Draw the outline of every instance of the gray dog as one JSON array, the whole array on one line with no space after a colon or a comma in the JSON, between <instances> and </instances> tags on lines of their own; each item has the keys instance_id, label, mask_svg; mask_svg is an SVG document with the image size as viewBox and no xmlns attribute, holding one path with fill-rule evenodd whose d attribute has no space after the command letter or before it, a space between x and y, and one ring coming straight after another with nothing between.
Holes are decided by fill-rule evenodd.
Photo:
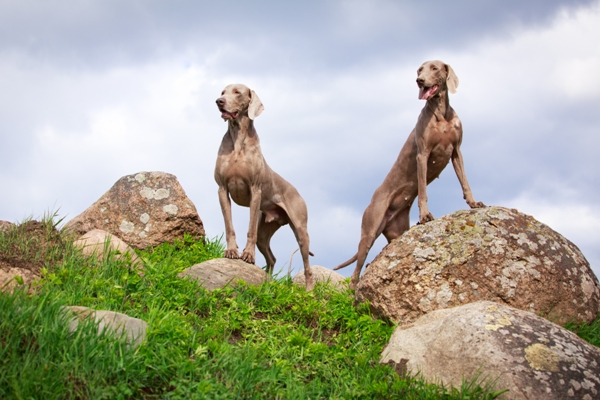
<instances>
[{"instance_id":1,"label":"gray dog","mask_svg":"<svg viewBox=\"0 0 600 400\"><path fill-rule=\"evenodd\" d=\"M307 230L307 208L305 202L294 187L271 169L267 164L262 154L257 133L254 127L253 120L263 111L264 107L255 92L241 84L233 84L226 87L216 102L222 117L229 124L219 149L215 171L215 179L218 185L219 200L225 223L227 247L225 257L234 259L239 258L249 263L255 263L255 245L264 256L267 264L267 273L272 274L276 260L270 248L271 237L280 227L289 223L298 243L303 260L306 285L308 291L315 286L309 262L309 236ZM238 205L250 208L250 219L246 245L240 258L232 221L230 196Z\"/></svg>"},{"instance_id":2,"label":"gray dog","mask_svg":"<svg viewBox=\"0 0 600 400\"><path fill-rule=\"evenodd\" d=\"M334 268L336 270L357 262L356 267L351 279L351 287L355 288L368 253L374 242L382 233L390 243L409 228L409 212L414 200L418 195L419 223L425 223L434 219L428 209L426 187L434 179L438 177L450 160L462 187L464 198L471 208L485 207L483 203L475 201L466 177L460 147L462 140L462 124L449 102L448 91L455 94L458 83L458 79L450 66L440 61L427 61L418 70L417 82L419 89L419 99L426 100L415 127L409 136L392 168L381 185L376 190L362 217L361 236L357 254L347 261Z\"/></svg>"}]
</instances>

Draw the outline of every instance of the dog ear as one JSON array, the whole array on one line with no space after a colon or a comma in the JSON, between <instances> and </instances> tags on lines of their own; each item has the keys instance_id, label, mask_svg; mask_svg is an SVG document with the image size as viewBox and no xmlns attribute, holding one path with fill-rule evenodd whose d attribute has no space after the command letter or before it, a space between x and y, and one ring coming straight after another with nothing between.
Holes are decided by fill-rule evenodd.
<instances>
[{"instance_id":1,"label":"dog ear","mask_svg":"<svg viewBox=\"0 0 600 400\"><path fill-rule=\"evenodd\" d=\"M458 78L451 67L447 64L445 64L445 67L447 72L447 76L446 81L448 89L451 93L456 93L456 90L459 84L459 82Z\"/></svg>"},{"instance_id":2,"label":"dog ear","mask_svg":"<svg viewBox=\"0 0 600 400\"><path fill-rule=\"evenodd\" d=\"M261 114L264 109L264 107L261 101L257 95L252 89L251 92L251 98L250 103L248 107L248 115L251 120L253 120Z\"/></svg>"}]
</instances>

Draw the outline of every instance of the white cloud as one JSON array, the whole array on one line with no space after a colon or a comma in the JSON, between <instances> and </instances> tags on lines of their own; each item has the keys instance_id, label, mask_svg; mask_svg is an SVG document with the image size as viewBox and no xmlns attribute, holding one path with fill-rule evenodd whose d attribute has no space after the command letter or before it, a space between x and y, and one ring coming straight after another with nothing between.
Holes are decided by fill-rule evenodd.
<instances>
[{"instance_id":1,"label":"white cloud","mask_svg":"<svg viewBox=\"0 0 600 400\"><path fill-rule=\"evenodd\" d=\"M338 29L345 38L350 37L356 40L364 40L368 37L375 34L383 29L401 25L406 27L414 25L413 10L408 5L401 2L388 0L351 0L341 2L337 4L339 8L337 16Z\"/></svg>"},{"instance_id":2,"label":"white cloud","mask_svg":"<svg viewBox=\"0 0 600 400\"><path fill-rule=\"evenodd\" d=\"M569 11L565 9L558 13L549 26L534 29L516 28L508 38L501 40L494 38L485 38L478 44L472 48L465 49L461 54L447 52L442 56L454 65L461 80L459 91L465 91L473 101L470 105L477 104L476 110L492 119L506 118L505 113L499 113L498 109L511 109L523 112L526 105L528 112L537 113L544 110L548 103L585 100L599 97L600 76L597 72L600 68L600 15L600 1L588 7Z\"/></svg>"},{"instance_id":3,"label":"white cloud","mask_svg":"<svg viewBox=\"0 0 600 400\"><path fill-rule=\"evenodd\" d=\"M424 105L417 100L415 77L421 52L430 51L429 58L450 62L462 83L450 100L465 124L463 151L470 182L477 200L516 207L545 222L585 249L600 247L595 216L598 210L580 186L572 182L573 197L564 195L555 204L545 191L526 192L522 189L547 176L564 183L571 176L600 169L598 158L581 156L583 151L594 152L600 119L594 107L600 83L600 3L571 12L561 12L545 27L519 27L501 37L477 30L469 43L456 43L442 52L432 43L417 42L413 48L384 44L384 49L372 38L386 36L379 28L406 30L411 18L409 5L384 0L375 2L342 2L336 18L331 32L320 28L319 35L342 35L351 51L342 54L328 48L321 50L332 58L339 54L346 58L334 62L309 59L315 54L282 45L277 37L247 35L244 48L224 31L213 52L206 52L190 45L198 36L184 37L182 28L165 42L181 38L187 44L162 53L150 51L137 63L119 63L119 57L114 57L112 64L91 69L76 65L54 65L51 60L19 50L0 51L0 135L8 155L22 169L0 172L0 186L12 194L0 199L0 219L14 219L31 214L38 215L55 203L71 218L89 206L121 176L144 170L161 170L175 174L198 209L210 236L220 235L224 230L213 177L215 155L226 128L213 102L226 84L241 81L256 90L266 106L256 124L265 157L272 168L297 187L309 206L309 226L315 263L331 267L353 255L360 237L360 218L375 188L383 181ZM448 170L432 187L431 208L436 217L465 207L454 172ZM297 245L288 227L274 236L273 247L281 268ZM557 111L585 100L589 119L576 128L556 117ZM248 209L234 206L234 221L240 246L244 246ZM290 32L290 37L306 38L306 48L330 45L340 38L312 37L308 30ZM565 129L584 144L569 157L573 144L545 136L549 131ZM386 241L381 239L371 251L371 260ZM559 158L547 157L550 150L566 155ZM68 45L62 51L77 53Z\"/></svg>"}]
</instances>

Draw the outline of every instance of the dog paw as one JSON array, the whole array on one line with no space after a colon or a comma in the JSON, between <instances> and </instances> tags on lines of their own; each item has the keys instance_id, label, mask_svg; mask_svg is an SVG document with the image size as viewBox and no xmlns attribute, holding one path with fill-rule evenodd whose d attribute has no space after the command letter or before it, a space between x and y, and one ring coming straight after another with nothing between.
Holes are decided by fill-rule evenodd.
<instances>
[{"instance_id":1,"label":"dog paw","mask_svg":"<svg viewBox=\"0 0 600 400\"><path fill-rule=\"evenodd\" d=\"M431 213L427 213L421 216L420 217L418 224L424 224L428 222L433 221L434 219L433 215Z\"/></svg>"},{"instance_id":2,"label":"dog paw","mask_svg":"<svg viewBox=\"0 0 600 400\"><path fill-rule=\"evenodd\" d=\"M355 290L360 278L356 275L354 273L351 277L349 288L353 290Z\"/></svg>"},{"instance_id":3,"label":"dog paw","mask_svg":"<svg viewBox=\"0 0 600 400\"><path fill-rule=\"evenodd\" d=\"M237 259L239 258L239 254L237 250L233 249L234 250L226 250L224 253L224 257L227 258L233 259Z\"/></svg>"},{"instance_id":4,"label":"dog paw","mask_svg":"<svg viewBox=\"0 0 600 400\"><path fill-rule=\"evenodd\" d=\"M484 203L480 202L472 201L474 202L469 203L469 206L472 208L482 208L486 207Z\"/></svg>"},{"instance_id":5,"label":"dog paw","mask_svg":"<svg viewBox=\"0 0 600 400\"><path fill-rule=\"evenodd\" d=\"M254 264L255 262L255 256L254 254L247 251L244 251L242 254L241 259L246 262L250 264Z\"/></svg>"}]
</instances>

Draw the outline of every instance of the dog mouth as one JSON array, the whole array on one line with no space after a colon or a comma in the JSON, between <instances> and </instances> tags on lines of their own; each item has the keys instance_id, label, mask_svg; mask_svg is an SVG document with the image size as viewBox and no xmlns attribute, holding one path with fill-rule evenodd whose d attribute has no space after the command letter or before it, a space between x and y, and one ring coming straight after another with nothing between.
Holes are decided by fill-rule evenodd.
<instances>
[{"instance_id":1,"label":"dog mouth","mask_svg":"<svg viewBox=\"0 0 600 400\"><path fill-rule=\"evenodd\" d=\"M422 100L427 100L434 96L437 92L439 87L436 85L430 86L432 87L419 86L419 99Z\"/></svg>"},{"instance_id":2,"label":"dog mouth","mask_svg":"<svg viewBox=\"0 0 600 400\"><path fill-rule=\"evenodd\" d=\"M225 120L232 120L237 118L238 114L238 112L229 112L223 109L219 108L219 109L221 112L221 117Z\"/></svg>"}]
</instances>

